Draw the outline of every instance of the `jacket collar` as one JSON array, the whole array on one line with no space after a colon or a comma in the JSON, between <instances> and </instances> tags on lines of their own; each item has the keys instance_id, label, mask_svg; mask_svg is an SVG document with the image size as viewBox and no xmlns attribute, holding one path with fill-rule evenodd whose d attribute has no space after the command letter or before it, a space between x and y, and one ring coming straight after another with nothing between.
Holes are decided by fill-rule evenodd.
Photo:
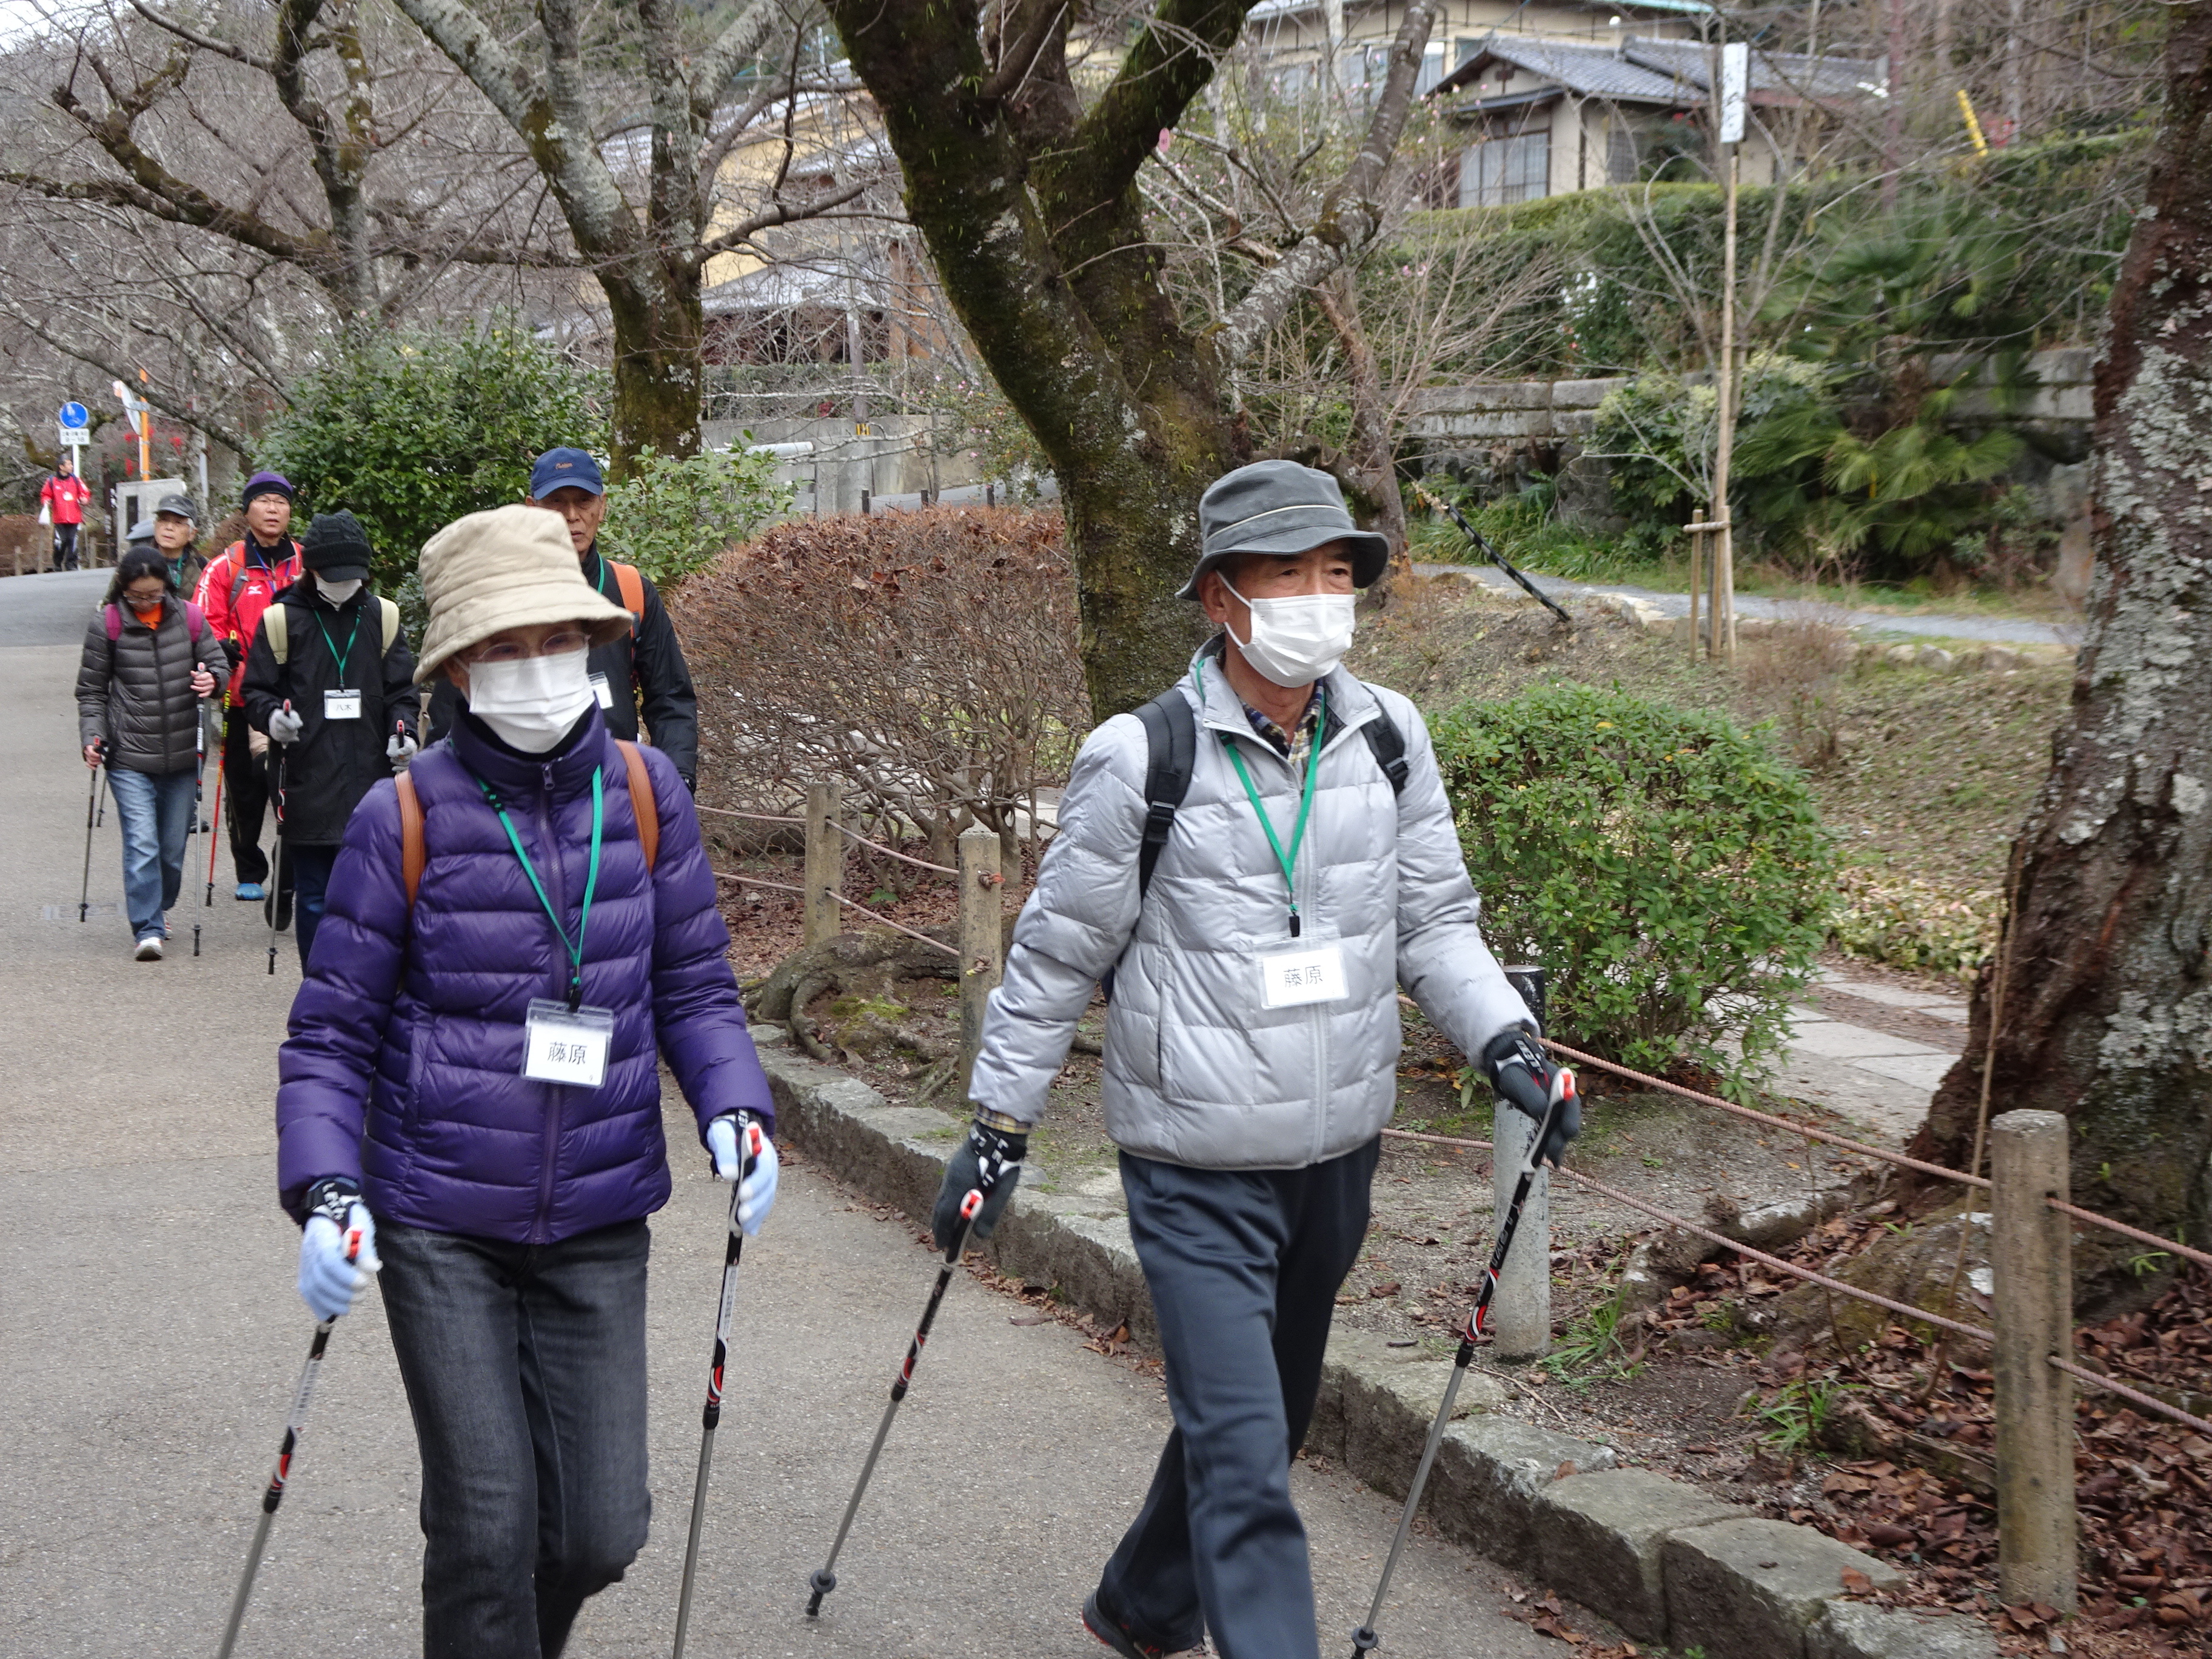
<instances>
[{"instance_id":1,"label":"jacket collar","mask_svg":"<svg viewBox=\"0 0 2212 1659\"><path fill-rule=\"evenodd\" d=\"M1190 666L1194 684L1204 687L1200 712L1202 724L1231 736L1257 737L1239 696L1230 683L1222 662L1226 648L1225 635L1218 634L1194 653ZM1364 724L1378 714L1380 707L1369 688L1340 665L1322 681L1327 698L1327 725L1322 735L1323 751L1347 732ZM1272 754L1273 747L1261 744Z\"/></svg>"},{"instance_id":2,"label":"jacket collar","mask_svg":"<svg viewBox=\"0 0 2212 1659\"><path fill-rule=\"evenodd\" d=\"M520 798L542 793L549 786L554 797L565 798L588 791L592 775L607 763L610 742L596 702L580 719L577 726L563 743L543 756L526 755L501 741L486 725L464 709L453 725L452 739L455 756L470 773L501 795Z\"/></svg>"}]
</instances>

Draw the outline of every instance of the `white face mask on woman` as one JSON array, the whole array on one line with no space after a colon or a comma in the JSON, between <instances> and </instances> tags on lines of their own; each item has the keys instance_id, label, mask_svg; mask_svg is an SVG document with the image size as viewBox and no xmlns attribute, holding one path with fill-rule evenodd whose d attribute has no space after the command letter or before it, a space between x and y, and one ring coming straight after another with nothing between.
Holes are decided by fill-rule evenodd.
<instances>
[{"instance_id":1,"label":"white face mask on woman","mask_svg":"<svg viewBox=\"0 0 2212 1659\"><path fill-rule=\"evenodd\" d=\"M504 661L481 661L469 666L468 705L471 711L507 744L527 753L540 754L550 750L597 701L587 672L587 651L577 650Z\"/></svg>"},{"instance_id":2,"label":"white face mask on woman","mask_svg":"<svg viewBox=\"0 0 2212 1659\"><path fill-rule=\"evenodd\" d=\"M343 606L362 587L364 582L360 579L333 580L316 575L315 586L319 593L333 607Z\"/></svg>"},{"instance_id":3,"label":"white face mask on woman","mask_svg":"<svg viewBox=\"0 0 2212 1659\"><path fill-rule=\"evenodd\" d=\"M1354 633L1356 596L1349 594L1320 594L1245 600L1250 613L1250 641L1235 641L1248 664L1261 676L1279 686L1294 690L1310 685L1335 669L1349 646ZM1224 586L1239 599L1244 599L1224 577Z\"/></svg>"}]
</instances>

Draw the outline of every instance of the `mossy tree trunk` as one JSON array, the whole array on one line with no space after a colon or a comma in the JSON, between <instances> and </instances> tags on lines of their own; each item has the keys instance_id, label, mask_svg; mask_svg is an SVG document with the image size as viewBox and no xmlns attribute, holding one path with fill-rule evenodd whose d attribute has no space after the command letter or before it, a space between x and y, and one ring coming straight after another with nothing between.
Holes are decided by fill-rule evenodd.
<instances>
[{"instance_id":1,"label":"mossy tree trunk","mask_svg":"<svg viewBox=\"0 0 2212 1659\"><path fill-rule=\"evenodd\" d=\"M947 295L1000 386L1051 460L1066 507L1079 574L1083 658L1094 714L1100 719L1146 700L1181 675L1200 627L1195 610L1172 597L1200 552L1197 498L1213 477L1251 455L1225 396L1226 370L1309 290L1364 248L1380 226L1374 203L1401 131L1434 13L1433 0L1409 6L1364 143L1312 228L1273 265L1229 320L1206 336L1187 330L1161 283L1161 252L1148 241L1136 179L1139 167L1211 78L1217 58L1233 42L1252 0L1160 0L1109 85L1085 105L1067 62L1067 9L1055 0L1006 0L985 17L974 0L828 0L855 69L876 100L903 171L908 212L924 234Z\"/></svg>"},{"instance_id":2,"label":"mossy tree trunk","mask_svg":"<svg viewBox=\"0 0 2212 1659\"><path fill-rule=\"evenodd\" d=\"M1966 1053L1940 1087L1913 1150L1960 1166L1971 1154L1993 1024L1996 1031L1989 1110L2035 1108L2067 1114L2075 1127L2072 1182L2075 1201L2167 1236L2205 1240L2212 1132L2212 0L2193 0L2170 9L2165 104L2147 192L2113 294L2110 334L2095 375L2096 574L2069 716L2055 738L2053 765L2016 843L2002 1010L1994 1009L1997 973L1985 969L1973 1000ZM2145 1248L2088 1231L2077 1255L2079 1293L2091 1304L2133 1282L2126 1261Z\"/></svg>"}]
</instances>

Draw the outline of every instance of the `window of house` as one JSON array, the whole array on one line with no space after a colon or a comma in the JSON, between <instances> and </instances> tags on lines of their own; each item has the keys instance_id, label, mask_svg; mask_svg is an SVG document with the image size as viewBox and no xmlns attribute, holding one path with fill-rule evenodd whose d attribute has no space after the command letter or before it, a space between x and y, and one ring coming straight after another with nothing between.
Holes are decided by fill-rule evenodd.
<instances>
[{"instance_id":1,"label":"window of house","mask_svg":"<svg viewBox=\"0 0 2212 1659\"><path fill-rule=\"evenodd\" d=\"M1548 192L1550 131L1541 130L1486 137L1463 152L1460 169L1459 205L1465 207L1504 205L1544 198Z\"/></svg>"}]
</instances>

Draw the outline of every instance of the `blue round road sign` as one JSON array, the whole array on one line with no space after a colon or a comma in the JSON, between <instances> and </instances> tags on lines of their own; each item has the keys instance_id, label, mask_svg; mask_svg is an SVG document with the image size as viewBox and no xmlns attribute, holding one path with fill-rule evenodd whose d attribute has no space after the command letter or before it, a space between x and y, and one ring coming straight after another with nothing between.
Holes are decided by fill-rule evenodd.
<instances>
[{"instance_id":1,"label":"blue round road sign","mask_svg":"<svg viewBox=\"0 0 2212 1659\"><path fill-rule=\"evenodd\" d=\"M88 426L88 414L84 405L73 400L64 404L59 410L59 424L64 427L84 428Z\"/></svg>"}]
</instances>

